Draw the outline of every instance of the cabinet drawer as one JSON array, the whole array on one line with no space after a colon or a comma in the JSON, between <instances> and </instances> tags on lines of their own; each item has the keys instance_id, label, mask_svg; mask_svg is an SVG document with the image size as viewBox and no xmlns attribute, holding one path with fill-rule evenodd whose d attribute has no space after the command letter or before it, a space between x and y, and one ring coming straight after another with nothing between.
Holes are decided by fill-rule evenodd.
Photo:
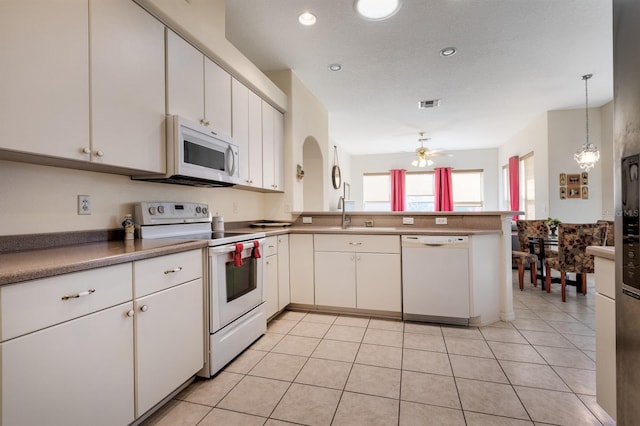
<instances>
[{"instance_id":1,"label":"cabinet drawer","mask_svg":"<svg viewBox=\"0 0 640 426\"><path fill-rule=\"evenodd\" d=\"M275 236L270 236L272 237L267 237L265 241L263 255L266 257L278 253L278 244L277 237Z\"/></svg>"},{"instance_id":2,"label":"cabinet drawer","mask_svg":"<svg viewBox=\"0 0 640 426\"><path fill-rule=\"evenodd\" d=\"M131 300L132 296L132 282L131 263L117 265L40 279L1 287L0 296L1 340L3 341L66 321ZM79 295L83 296L62 300L66 296Z\"/></svg>"},{"instance_id":3,"label":"cabinet drawer","mask_svg":"<svg viewBox=\"0 0 640 426\"><path fill-rule=\"evenodd\" d=\"M366 235L352 234L348 235L342 234L315 234L314 239L315 251L330 251L353 252L386 253L400 253L400 237L396 235Z\"/></svg>"},{"instance_id":4,"label":"cabinet drawer","mask_svg":"<svg viewBox=\"0 0 640 426\"><path fill-rule=\"evenodd\" d=\"M159 291L202 277L203 271L202 261L203 255L201 250L192 250L192 251L177 253L134 262L134 275L135 297L139 297Z\"/></svg>"}]
</instances>

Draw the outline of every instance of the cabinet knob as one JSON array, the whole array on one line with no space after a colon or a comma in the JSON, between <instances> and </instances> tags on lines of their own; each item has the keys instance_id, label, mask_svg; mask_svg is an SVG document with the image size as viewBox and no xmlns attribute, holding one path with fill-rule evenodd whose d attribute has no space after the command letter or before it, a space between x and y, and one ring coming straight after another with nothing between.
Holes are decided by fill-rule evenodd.
<instances>
[{"instance_id":1,"label":"cabinet knob","mask_svg":"<svg viewBox=\"0 0 640 426\"><path fill-rule=\"evenodd\" d=\"M99 150L95 152L96 156L101 157L105 156L104 155L103 151Z\"/></svg>"},{"instance_id":2,"label":"cabinet knob","mask_svg":"<svg viewBox=\"0 0 640 426\"><path fill-rule=\"evenodd\" d=\"M148 310L149 309L147 305L143 305L140 307L140 311L143 312L147 312Z\"/></svg>"},{"instance_id":3,"label":"cabinet knob","mask_svg":"<svg viewBox=\"0 0 640 426\"><path fill-rule=\"evenodd\" d=\"M90 148L86 147L85 146L82 150L82 153L86 154L90 154L91 152Z\"/></svg>"},{"instance_id":4,"label":"cabinet knob","mask_svg":"<svg viewBox=\"0 0 640 426\"><path fill-rule=\"evenodd\" d=\"M133 317L134 315L134 310L129 310L126 314L127 317Z\"/></svg>"}]
</instances>

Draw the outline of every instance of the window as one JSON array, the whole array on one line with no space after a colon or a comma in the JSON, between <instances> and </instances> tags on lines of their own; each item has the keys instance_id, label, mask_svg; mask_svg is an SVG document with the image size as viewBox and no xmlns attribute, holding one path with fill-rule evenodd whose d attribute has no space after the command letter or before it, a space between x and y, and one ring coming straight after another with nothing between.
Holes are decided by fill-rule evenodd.
<instances>
[{"instance_id":1,"label":"window","mask_svg":"<svg viewBox=\"0 0 640 426\"><path fill-rule=\"evenodd\" d=\"M502 167L502 189L503 193L502 206L502 210L511 210L510 198L509 181L509 168L508 163Z\"/></svg>"},{"instance_id":2,"label":"window","mask_svg":"<svg viewBox=\"0 0 640 426\"><path fill-rule=\"evenodd\" d=\"M452 170L452 176L454 211L481 211L483 207L483 170L470 170L460 171ZM434 211L435 203L434 180L435 172L406 172L406 211ZM364 173L363 178L363 211L390 211L390 175L386 173Z\"/></svg>"},{"instance_id":3,"label":"window","mask_svg":"<svg viewBox=\"0 0 640 426\"><path fill-rule=\"evenodd\" d=\"M411 172L406 174L406 204L405 202L406 211L433 211L435 202L434 193L434 174L431 172Z\"/></svg>"},{"instance_id":4,"label":"window","mask_svg":"<svg viewBox=\"0 0 640 426\"><path fill-rule=\"evenodd\" d=\"M469 170L467 171L452 171L452 180L454 207L454 211L481 211L483 206L483 174L482 170Z\"/></svg>"},{"instance_id":5,"label":"window","mask_svg":"<svg viewBox=\"0 0 640 426\"><path fill-rule=\"evenodd\" d=\"M520 172L521 180L520 184L521 198L521 208L525 213L525 219L535 219L535 183L534 160L534 154L532 152L520 158Z\"/></svg>"},{"instance_id":6,"label":"window","mask_svg":"<svg viewBox=\"0 0 640 426\"><path fill-rule=\"evenodd\" d=\"M390 194L390 175L386 173L363 174L363 211L391 211Z\"/></svg>"}]
</instances>

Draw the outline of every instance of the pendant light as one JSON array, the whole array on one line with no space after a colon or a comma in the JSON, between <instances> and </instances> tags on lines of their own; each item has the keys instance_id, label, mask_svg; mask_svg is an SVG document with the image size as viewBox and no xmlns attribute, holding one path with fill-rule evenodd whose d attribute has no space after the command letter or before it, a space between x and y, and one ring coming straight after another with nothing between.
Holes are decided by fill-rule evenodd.
<instances>
[{"instance_id":1,"label":"pendant light","mask_svg":"<svg viewBox=\"0 0 640 426\"><path fill-rule=\"evenodd\" d=\"M587 74L582 76L582 78L585 82L585 103L586 125L586 142L582 145L574 155L574 159L579 163L580 168L586 172L590 171L595 165L599 161L600 155L598 148L593 144L589 142L589 125L588 102L588 93L587 82L592 76L592 74Z\"/></svg>"}]
</instances>

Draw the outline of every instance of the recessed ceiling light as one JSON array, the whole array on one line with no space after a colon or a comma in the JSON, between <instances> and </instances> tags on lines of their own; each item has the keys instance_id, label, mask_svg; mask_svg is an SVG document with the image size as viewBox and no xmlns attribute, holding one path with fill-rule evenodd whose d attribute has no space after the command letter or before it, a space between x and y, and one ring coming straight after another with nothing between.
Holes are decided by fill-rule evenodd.
<instances>
[{"instance_id":1,"label":"recessed ceiling light","mask_svg":"<svg viewBox=\"0 0 640 426\"><path fill-rule=\"evenodd\" d=\"M342 66L341 64L335 63L330 65L329 64L329 69L334 72L341 71L343 67Z\"/></svg>"},{"instance_id":2,"label":"recessed ceiling light","mask_svg":"<svg viewBox=\"0 0 640 426\"><path fill-rule=\"evenodd\" d=\"M401 6L401 0L355 0L354 7L359 15L366 19L375 21L387 19L397 13Z\"/></svg>"},{"instance_id":3,"label":"recessed ceiling light","mask_svg":"<svg viewBox=\"0 0 640 426\"><path fill-rule=\"evenodd\" d=\"M310 26L315 24L317 20L316 16L313 13L309 12L303 12L303 13L299 15L298 19L299 23L306 26Z\"/></svg>"},{"instance_id":4,"label":"recessed ceiling light","mask_svg":"<svg viewBox=\"0 0 640 426\"><path fill-rule=\"evenodd\" d=\"M457 50L455 47L445 47L447 48L443 48L440 52L440 55L444 57L448 57L452 56L456 54Z\"/></svg>"}]
</instances>

